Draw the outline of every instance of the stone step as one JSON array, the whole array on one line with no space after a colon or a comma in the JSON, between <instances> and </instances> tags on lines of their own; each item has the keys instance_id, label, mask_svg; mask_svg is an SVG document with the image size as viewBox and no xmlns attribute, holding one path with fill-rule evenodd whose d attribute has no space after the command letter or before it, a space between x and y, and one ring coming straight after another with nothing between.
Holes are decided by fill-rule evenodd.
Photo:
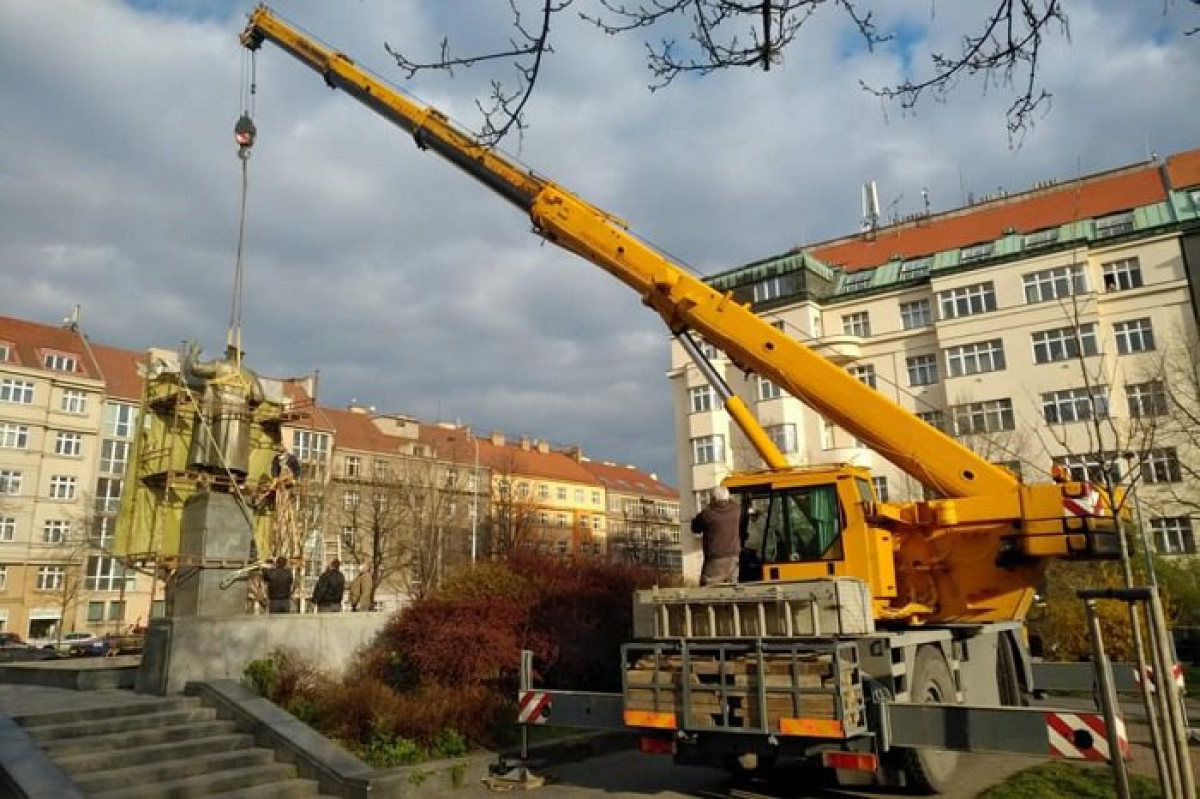
<instances>
[{"instance_id":1,"label":"stone step","mask_svg":"<svg viewBox=\"0 0 1200 799\"><path fill-rule=\"evenodd\" d=\"M106 751L77 753L53 758L55 763L80 783L87 774L121 772L128 771L130 777L139 776L146 778L158 772L173 776L179 771L181 762L200 761L242 751L253 751L253 737L248 734L226 734L130 748L119 752ZM258 750L273 757L273 753L266 749Z\"/></svg>"},{"instance_id":2,"label":"stone step","mask_svg":"<svg viewBox=\"0 0 1200 799\"><path fill-rule=\"evenodd\" d=\"M48 740L40 743L40 748L52 758L80 753L112 751L197 738L236 733L236 722L228 720L212 720L104 734L99 735Z\"/></svg>"},{"instance_id":3,"label":"stone step","mask_svg":"<svg viewBox=\"0 0 1200 799\"><path fill-rule=\"evenodd\" d=\"M205 799L337 799L320 793L317 781L298 778L289 780L270 783L210 795Z\"/></svg>"},{"instance_id":4,"label":"stone step","mask_svg":"<svg viewBox=\"0 0 1200 799\"><path fill-rule=\"evenodd\" d=\"M257 786L294 780L297 772L291 765L276 763L266 765L231 769L173 780L152 783L132 780L127 784L115 789L94 793L89 792L91 799L189 799L193 797L210 797L229 791L235 796L245 796L247 791Z\"/></svg>"},{"instance_id":5,"label":"stone step","mask_svg":"<svg viewBox=\"0 0 1200 799\"><path fill-rule=\"evenodd\" d=\"M102 708L86 707L78 709L67 709L49 712L19 714L14 716L18 723L28 729L36 727L80 721L144 715L154 713L203 707L196 697L174 697L170 698L132 700L127 704Z\"/></svg>"},{"instance_id":6,"label":"stone step","mask_svg":"<svg viewBox=\"0 0 1200 799\"><path fill-rule=\"evenodd\" d=\"M25 725L27 735L38 743L65 738L99 735L212 720L216 719L216 710L197 706L140 715L129 715L98 718L90 720L78 720L59 723Z\"/></svg>"}]
</instances>

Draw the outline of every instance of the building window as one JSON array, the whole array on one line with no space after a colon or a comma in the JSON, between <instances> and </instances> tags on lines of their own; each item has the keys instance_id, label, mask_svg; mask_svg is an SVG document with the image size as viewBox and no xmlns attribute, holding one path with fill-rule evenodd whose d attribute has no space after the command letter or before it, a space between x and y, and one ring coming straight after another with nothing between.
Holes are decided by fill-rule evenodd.
<instances>
[{"instance_id":1,"label":"building window","mask_svg":"<svg viewBox=\"0 0 1200 799\"><path fill-rule=\"evenodd\" d=\"M65 520L46 520L43 525L42 538L42 543L59 544L69 541L70 533L70 522Z\"/></svg>"},{"instance_id":2,"label":"building window","mask_svg":"<svg viewBox=\"0 0 1200 799\"><path fill-rule=\"evenodd\" d=\"M46 368L51 370L70 373L78 372L78 362L75 356L59 353L46 353L43 359L43 363Z\"/></svg>"},{"instance_id":3,"label":"building window","mask_svg":"<svg viewBox=\"0 0 1200 799\"><path fill-rule=\"evenodd\" d=\"M1129 290L1143 286L1143 279L1139 260L1136 256L1110 262L1102 263L1101 267L1104 286L1106 292Z\"/></svg>"},{"instance_id":4,"label":"building window","mask_svg":"<svg viewBox=\"0 0 1200 799\"><path fill-rule=\"evenodd\" d=\"M710 435L692 439L693 464L700 464L724 462L724 435Z\"/></svg>"},{"instance_id":5,"label":"building window","mask_svg":"<svg viewBox=\"0 0 1200 799\"><path fill-rule=\"evenodd\" d=\"M945 354L947 373L950 378L1002 370L1006 369L1006 364L1002 340L997 339L988 341L968 344L946 349Z\"/></svg>"},{"instance_id":6,"label":"building window","mask_svg":"<svg viewBox=\"0 0 1200 799\"><path fill-rule=\"evenodd\" d=\"M10 378L5 378L0 381L0 402L30 405L34 400L34 383Z\"/></svg>"},{"instance_id":7,"label":"building window","mask_svg":"<svg viewBox=\"0 0 1200 799\"><path fill-rule=\"evenodd\" d=\"M7 342L0 342L0 362L6 362L10 359L10 355L12 351L12 345Z\"/></svg>"},{"instance_id":8,"label":"building window","mask_svg":"<svg viewBox=\"0 0 1200 799\"><path fill-rule=\"evenodd\" d=\"M537 495L540 500L549 500L550 496L550 492L549 485L542 483L537 483Z\"/></svg>"},{"instance_id":9,"label":"building window","mask_svg":"<svg viewBox=\"0 0 1200 799\"><path fill-rule=\"evenodd\" d=\"M385 481L389 480L392 474L392 466L391 462L385 459L377 459L373 460L372 468L374 481Z\"/></svg>"},{"instance_id":10,"label":"building window","mask_svg":"<svg viewBox=\"0 0 1200 799\"><path fill-rule=\"evenodd\" d=\"M579 505L584 505L584 490L581 488L575 488L574 491L574 504Z\"/></svg>"},{"instance_id":11,"label":"building window","mask_svg":"<svg viewBox=\"0 0 1200 799\"><path fill-rule=\"evenodd\" d=\"M1024 291L1026 303L1038 303L1086 293L1088 289L1083 266L1076 264L1030 273L1023 276Z\"/></svg>"},{"instance_id":12,"label":"building window","mask_svg":"<svg viewBox=\"0 0 1200 799\"><path fill-rule=\"evenodd\" d=\"M898 274L898 279L902 281L916 280L925 277L929 274L933 260L932 256L927 256L910 260L905 260L901 265Z\"/></svg>"},{"instance_id":13,"label":"building window","mask_svg":"<svg viewBox=\"0 0 1200 799\"><path fill-rule=\"evenodd\" d=\"M944 413L940 410L934 410L930 411L916 412L917 417L929 425L941 431L945 431L945 422Z\"/></svg>"},{"instance_id":14,"label":"building window","mask_svg":"<svg viewBox=\"0 0 1200 799\"><path fill-rule=\"evenodd\" d=\"M126 440L105 439L101 445L100 472L106 474L123 475L127 466L130 447L130 442Z\"/></svg>"},{"instance_id":15,"label":"building window","mask_svg":"<svg viewBox=\"0 0 1200 799\"><path fill-rule=\"evenodd\" d=\"M358 491L354 490L346 490L343 494L343 510L348 511L353 511L358 508L360 501L360 495Z\"/></svg>"},{"instance_id":16,"label":"building window","mask_svg":"<svg viewBox=\"0 0 1200 799\"><path fill-rule=\"evenodd\" d=\"M563 528L567 526L567 522L568 518L566 513L558 513L556 517L556 523L559 528Z\"/></svg>"},{"instance_id":17,"label":"building window","mask_svg":"<svg viewBox=\"0 0 1200 799\"><path fill-rule=\"evenodd\" d=\"M38 568L36 580L36 590L43 591L61 590L64 584L65 574L65 568L62 566L42 566Z\"/></svg>"},{"instance_id":18,"label":"building window","mask_svg":"<svg viewBox=\"0 0 1200 799\"><path fill-rule=\"evenodd\" d=\"M1060 232L1058 228L1047 228L1024 235L1023 246L1026 249L1033 249L1050 245L1058 240Z\"/></svg>"},{"instance_id":19,"label":"building window","mask_svg":"<svg viewBox=\"0 0 1200 799\"><path fill-rule=\"evenodd\" d=\"M329 450L329 434L300 430L293 430L292 452L303 463L324 462Z\"/></svg>"},{"instance_id":20,"label":"building window","mask_svg":"<svg viewBox=\"0 0 1200 799\"><path fill-rule=\"evenodd\" d=\"M781 398L782 394L780 388L773 382L765 378L759 377L757 382L758 396L759 401L764 401Z\"/></svg>"},{"instance_id":21,"label":"building window","mask_svg":"<svg viewBox=\"0 0 1200 799\"><path fill-rule=\"evenodd\" d=\"M1056 456L1052 458L1053 464L1066 469L1069 477L1072 481L1082 482L1105 483L1109 478L1114 482L1119 482L1121 478L1118 467L1113 454L1088 453L1079 455Z\"/></svg>"},{"instance_id":22,"label":"building window","mask_svg":"<svg viewBox=\"0 0 1200 799\"><path fill-rule=\"evenodd\" d=\"M843 333L848 336L867 337L871 335L870 321L868 312L863 311L847 314L842 316L842 325Z\"/></svg>"},{"instance_id":23,"label":"building window","mask_svg":"<svg viewBox=\"0 0 1200 799\"><path fill-rule=\"evenodd\" d=\"M783 283L781 277L773 277L753 284L753 302L763 302L781 297L783 293Z\"/></svg>"},{"instance_id":24,"label":"building window","mask_svg":"<svg viewBox=\"0 0 1200 799\"><path fill-rule=\"evenodd\" d=\"M109 437L126 439L132 437L137 414L136 406L118 403L109 403L105 405L103 427L105 435Z\"/></svg>"},{"instance_id":25,"label":"building window","mask_svg":"<svg viewBox=\"0 0 1200 799\"><path fill-rule=\"evenodd\" d=\"M108 612L108 622L122 622L125 618L125 611L126 603L123 601L113 601L109 603Z\"/></svg>"},{"instance_id":26,"label":"building window","mask_svg":"<svg viewBox=\"0 0 1200 799\"><path fill-rule=\"evenodd\" d=\"M99 623L103 622L104 601L89 601L87 608L87 621L90 623Z\"/></svg>"},{"instance_id":27,"label":"building window","mask_svg":"<svg viewBox=\"0 0 1200 799\"><path fill-rule=\"evenodd\" d=\"M75 476L55 475L50 478L49 493L50 499L56 499L69 500L75 497L76 484L77 480Z\"/></svg>"},{"instance_id":28,"label":"building window","mask_svg":"<svg viewBox=\"0 0 1200 799\"><path fill-rule=\"evenodd\" d=\"M69 389L65 389L62 394L60 408L64 413L79 414L85 414L87 405L87 396L85 392L79 390Z\"/></svg>"},{"instance_id":29,"label":"building window","mask_svg":"<svg viewBox=\"0 0 1200 799\"><path fill-rule=\"evenodd\" d=\"M22 473L16 470L0 469L0 494L7 495L20 495Z\"/></svg>"},{"instance_id":30,"label":"building window","mask_svg":"<svg viewBox=\"0 0 1200 799\"><path fill-rule=\"evenodd\" d=\"M16 523L15 518L9 517L0 517L0 542L11 542L15 539Z\"/></svg>"},{"instance_id":31,"label":"building window","mask_svg":"<svg viewBox=\"0 0 1200 799\"><path fill-rule=\"evenodd\" d=\"M690 413L696 413L709 412L714 409L715 401L715 393L710 386L701 386L688 389Z\"/></svg>"},{"instance_id":32,"label":"building window","mask_svg":"<svg viewBox=\"0 0 1200 799\"><path fill-rule=\"evenodd\" d=\"M82 434L73 432L58 432L56 437L55 448L55 454L60 456L75 457L81 455L82 449Z\"/></svg>"},{"instance_id":33,"label":"building window","mask_svg":"<svg viewBox=\"0 0 1200 799\"><path fill-rule=\"evenodd\" d=\"M951 408L955 435L961 436L966 435L991 433L1015 429L1015 419L1011 399L1000 399L959 405Z\"/></svg>"},{"instance_id":34,"label":"building window","mask_svg":"<svg viewBox=\"0 0 1200 799\"><path fill-rule=\"evenodd\" d=\"M770 439L782 453L787 454L798 452L796 425L791 423L765 426L764 431Z\"/></svg>"},{"instance_id":35,"label":"building window","mask_svg":"<svg viewBox=\"0 0 1200 799\"><path fill-rule=\"evenodd\" d=\"M591 491L591 502L593 506L602 506L601 494L599 491Z\"/></svg>"},{"instance_id":36,"label":"building window","mask_svg":"<svg viewBox=\"0 0 1200 799\"><path fill-rule=\"evenodd\" d=\"M344 460L344 476L348 478L358 478L362 476L362 460L360 456L346 456Z\"/></svg>"},{"instance_id":37,"label":"building window","mask_svg":"<svg viewBox=\"0 0 1200 799\"><path fill-rule=\"evenodd\" d=\"M1098 348L1095 323L1088 323L1077 327L1066 327L1043 331L1034 332L1032 336L1034 363L1043 364L1081 357L1090 357L1098 354Z\"/></svg>"},{"instance_id":38,"label":"building window","mask_svg":"<svg viewBox=\"0 0 1200 799\"><path fill-rule=\"evenodd\" d=\"M1041 394L1043 415L1047 424L1062 424L1108 417L1108 406L1107 389L1103 387L1094 388L1076 388L1049 392Z\"/></svg>"},{"instance_id":39,"label":"building window","mask_svg":"<svg viewBox=\"0 0 1200 799\"><path fill-rule=\"evenodd\" d=\"M848 293L860 290L866 288L872 281L874 271L868 269L846 274L843 276L841 284L839 288L839 293Z\"/></svg>"},{"instance_id":40,"label":"building window","mask_svg":"<svg viewBox=\"0 0 1200 799\"><path fill-rule=\"evenodd\" d=\"M1134 231L1135 227L1134 215L1133 211L1128 211L1103 217L1096 220L1096 238L1106 238L1126 234Z\"/></svg>"},{"instance_id":41,"label":"building window","mask_svg":"<svg viewBox=\"0 0 1200 799\"><path fill-rule=\"evenodd\" d=\"M1119 354L1124 355L1140 352L1154 351L1155 346L1152 326L1149 317L1123 322L1114 323L1114 333Z\"/></svg>"},{"instance_id":42,"label":"building window","mask_svg":"<svg viewBox=\"0 0 1200 799\"><path fill-rule=\"evenodd\" d=\"M943 291L938 293L940 314L942 319L949 319L960 318L995 311L997 306L993 282L987 282Z\"/></svg>"},{"instance_id":43,"label":"building window","mask_svg":"<svg viewBox=\"0 0 1200 799\"><path fill-rule=\"evenodd\" d=\"M119 478L99 478L97 482L95 502L95 509L98 514L114 514L118 512L123 485L123 480Z\"/></svg>"},{"instance_id":44,"label":"building window","mask_svg":"<svg viewBox=\"0 0 1200 799\"><path fill-rule=\"evenodd\" d=\"M1164 383L1160 379L1137 384L1126 384L1125 389L1131 418L1146 418L1166 415L1168 411L1168 399Z\"/></svg>"},{"instance_id":45,"label":"building window","mask_svg":"<svg viewBox=\"0 0 1200 799\"><path fill-rule=\"evenodd\" d=\"M1142 474L1144 482L1150 484L1173 483L1181 482L1182 478L1181 468L1176 449L1172 447L1154 448L1147 452L1142 462Z\"/></svg>"},{"instance_id":46,"label":"building window","mask_svg":"<svg viewBox=\"0 0 1200 799\"><path fill-rule=\"evenodd\" d=\"M959 261L964 264L984 259L988 257L992 254L994 245L993 242L984 242L961 248L959 254Z\"/></svg>"},{"instance_id":47,"label":"building window","mask_svg":"<svg viewBox=\"0 0 1200 799\"><path fill-rule=\"evenodd\" d=\"M28 446L29 434L29 430L28 426L5 423L0 425L0 448L11 449L26 449Z\"/></svg>"},{"instance_id":48,"label":"building window","mask_svg":"<svg viewBox=\"0 0 1200 799\"><path fill-rule=\"evenodd\" d=\"M932 324L932 318L931 303L929 298L900 303L900 311L903 329L909 330L927 327Z\"/></svg>"},{"instance_id":49,"label":"building window","mask_svg":"<svg viewBox=\"0 0 1200 799\"><path fill-rule=\"evenodd\" d=\"M887 476L874 476L871 480L875 495L879 502L890 502L890 495Z\"/></svg>"},{"instance_id":50,"label":"building window","mask_svg":"<svg viewBox=\"0 0 1200 799\"><path fill-rule=\"evenodd\" d=\"M566 502L568 498L568 492L566 488L561 486L557 486L555 492L556 496L556 500L560 502Z\"/></svg>"},{"instance_id":51,"label":"building window","mask_svg":"<svg viewBox=\"0 0 1200 799\"><path fill-rule=\"evenodd\" d=\"M1158 553L1166 555L1195 554L1196 550L1194 535L1190 517L1163 517L1150 520L1154 543Z\"/></svg>"},{"instance_id":52,"label":"building window","mask_svg":"<svg viewBox=\"0 0 1200 799\"><path fill-rule=\"evenodd\" d=\"M939 378L937 364L937 357L933 354L926 354L906 358L906 364L909 386L914 387L936 384Z\"/></svg>"},{"instance_id":53,"label":"building window","mask_svg":"<svg viewBox=\"0 0 1200 799\"><path fill-rule=\"evenodd\" d=\"M877 388L877 380L876 371L874 365L869 364L865 365L851 367L847 370L850 374L864 384L872 388Z\"/></svg>"}]
</instances>

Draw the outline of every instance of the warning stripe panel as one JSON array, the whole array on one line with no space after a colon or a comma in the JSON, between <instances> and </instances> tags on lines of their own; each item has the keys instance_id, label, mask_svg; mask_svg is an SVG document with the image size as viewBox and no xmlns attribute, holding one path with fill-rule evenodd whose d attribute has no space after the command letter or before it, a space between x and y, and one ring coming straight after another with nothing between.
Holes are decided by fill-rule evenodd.
<instances>
[{"instance_id":1,"label":"warning stripe panel","mask_svg":"<svg viewBox=\"0 0 1200 799\"><path fill-rule=\"evenodd\" d=\"M1107 729L1103 717L1097 714L1055 713L1045 713L1048 737L1049 753L1053 756L1106 762L1110 760L1110 749L1107 736ZM1122 756L1128 756L1128 745L1123 718L1117 718L1116 729Z\"/></svg>"},{"instance_id":2,"label":"warning stripe panel","mask_svg":"<svg viewBox=\"0 0 1200 799\"><path fill-rule=\"evenodd\" d=\"M546 724L549 717L550 693L542 691L524 691L519 694L519 706L518 723L525 724Z\"/></svg>"}]
</instances>

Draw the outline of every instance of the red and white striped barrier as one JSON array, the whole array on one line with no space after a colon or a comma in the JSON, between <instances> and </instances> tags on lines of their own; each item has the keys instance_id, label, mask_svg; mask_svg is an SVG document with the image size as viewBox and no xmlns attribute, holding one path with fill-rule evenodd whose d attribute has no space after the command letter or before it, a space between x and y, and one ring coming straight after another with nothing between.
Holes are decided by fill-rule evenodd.
<instances>
[{"instance_id":1,"label":"red and white striped barrier","mask_svg":"<svg viewBox=\"0 0 1200 799\"><path fill-rule=\"evenodd\" d=\"M1174 663L1171 670L1174 683L1181 692L1186 688L1184 670L1181 663ZM1146 666L1146 677L1148 681L1149 689L1152 694L1156 691L1156 682L1154 674L1154 670L1152 666ZM1140 676L1135 669L1134 675L1135 683L1140 684Z\"/></svg>"},{"instance_id":2,"label":"red and white striped barrier","mask_svg":"<svg viewBox=\"0 0 1200 799\"><path fill-rule=\"evenodd\" d=\"M1108 762L1111 758L1106 726L1103 716L1098 714L1078 713L1048 712L1045 716L1048 731L1050 754L1055 757ZM1129 746L1123 718L1115 719L1121 757L1128 757Z\"/></svg>"},{"instance_id":3,"label":"red and white striped barrier","mask_svg":"<svg viewBox=\"0 0 1200 799\"><path fill-rule=\"evenodd\" d=\"M519 696L519 705L518 724L546 724L550 714L551 700L550 693L543 691L520 691Z\"/></svg>"}]
</instances>

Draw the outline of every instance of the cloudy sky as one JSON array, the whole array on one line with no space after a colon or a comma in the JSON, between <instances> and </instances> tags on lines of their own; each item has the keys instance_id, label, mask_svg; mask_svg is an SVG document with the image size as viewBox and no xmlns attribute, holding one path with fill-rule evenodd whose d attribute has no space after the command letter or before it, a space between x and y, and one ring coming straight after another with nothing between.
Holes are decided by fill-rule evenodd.
<instances>
[{"instance_id":1,"label":"cloudy sky","mask_svg":"<svg viewBox=\"0 0 1200 799\"><path fill-rule=\"evenodd\" d=\"M949 49L986 2L875 1L880 22L901 32L896 45L868 54L835 9L818 13L777 70L715 74L650 93L641 37L610 37L564 16L528 114L529 132L504 146L528 165L630 223L636 233L700 274L709 274L858 230L862 182L876 180L885 217L918 212L925 186L934 212L960 206L968 194L1024 190L1039 180L1068 178L1200 146L1200 37L1182 33L1200 25L1200 7L1189 0L1067 0L1071 38L1048 41L1042 72L1053 106L1017 148L1005 132L1005 88L963 81L946 103L928 102L907 114L860 91L858 82L895 83L934 49ZM537 240L522 214L432 154L417 151L410 138L269 44L258 54L255 114L260 136L250 163L243 322L249 365L271 377L321 372L321 402L340 407L354 400L387 411L580 445L593 457L634 463L676 481L666 330L631 292L594 267ZM244 59L237 37L252 3L241 0L0 0L0 313L55 325L80 303L84 330L97 342L137 350L198 340L210 358L222 351L232 298L241 177L231 130L239 113ZM508 41L506 0L274 0L280 14L473 129L480 125L473 98L486 95L491 72L467 70L405 82L384 49L385 42L416 58L433 58L444 35L463 51Z\"/></svg>"}]
</instances>

